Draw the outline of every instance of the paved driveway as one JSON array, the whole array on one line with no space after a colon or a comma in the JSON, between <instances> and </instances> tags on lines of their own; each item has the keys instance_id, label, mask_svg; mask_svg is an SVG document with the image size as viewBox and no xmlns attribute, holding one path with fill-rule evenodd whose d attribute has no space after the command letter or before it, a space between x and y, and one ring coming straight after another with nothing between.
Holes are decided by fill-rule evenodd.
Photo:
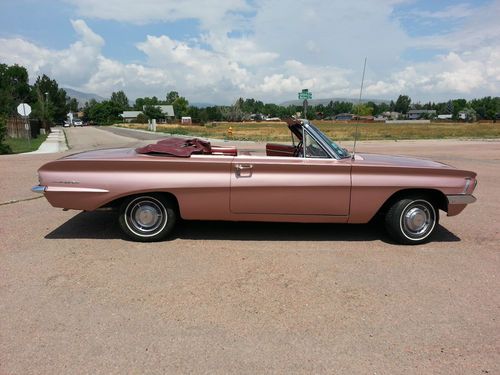
<instances>
[{"instance_id":1,"label":"paved driveway","mask_svg":"<svg viewBox=\"0 0 500 375\"><path fill-rule=\"evenodd\" d=\"M174 240L152 244L133 243L122 239L112 214L67 212L52 207L43 199L38 199L28 190L36 181L36 169L45 162L62 155L28 155L0 156L1 185L0 202L19 201L0 205L0 374L248 373L427 374L494 374L500 372L500 326L499 319L500 237L498 219L500 208L500 142L425 141L417 142L360 142L359 150L430 157L479 172L478 201L458 217L443 218L434 243L413 247L394 245L376 225L321 225L185 222ZM92 128L69 128L68 137L74 151L92 148L143 144L128 133L125 137Z\"/></svg>"}]
</instances>

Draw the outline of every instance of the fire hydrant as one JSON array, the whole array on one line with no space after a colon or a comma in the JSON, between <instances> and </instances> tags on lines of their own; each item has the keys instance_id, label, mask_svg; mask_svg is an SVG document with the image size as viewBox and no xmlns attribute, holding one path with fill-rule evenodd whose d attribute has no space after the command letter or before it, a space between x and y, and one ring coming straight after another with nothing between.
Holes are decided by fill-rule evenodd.
<instances>
[{"instance_id":1,"label":"fire hydrant","mask_svg":"<svg viewBox=\"0 0 500 375\"><path fill-rule=\"evenodd\" d=\"M227 131L227 135L228 137L232 137L233 133L233 130L231 126L230 126Z\"/></svg>"}]
</instances>

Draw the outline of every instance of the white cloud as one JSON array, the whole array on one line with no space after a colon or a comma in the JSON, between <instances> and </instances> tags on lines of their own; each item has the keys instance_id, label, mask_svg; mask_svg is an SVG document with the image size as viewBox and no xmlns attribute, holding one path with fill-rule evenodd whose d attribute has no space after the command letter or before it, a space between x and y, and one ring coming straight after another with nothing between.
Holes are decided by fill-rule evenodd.
<instances>
[{"instance_id":1,"label":"white cloud","mask_svg":"<svg viewBox=\"0 0 500 375\"><path fill-rule=\"evenodd\" d=\"M500 67L498 63L500 56L500 46L479 48L473 52L465 52L461 53L451 52L445 55L438 56L435 60L428 62L413 65L391 75L390 79L369 83L365 90L367 96L381 95L393 97L401 93L409 93L423 100L445 100L455 96L476 97L488 95L497 95L500 84Z\"/></svg>"},{"instance_id":2,"label":"white cloud","mask_svg":"<svg viewBox=\"0 0 500 375\"><path fill-rule=\"evenodd\" d=\"M348 2L337 0L312 0L307 2L296 0L236 0L130 1L64 0L76 6L77 13L84 17L140 24L163 22L167 31L172 22L185 19L197 19L199 36L190 40L177 40L171 35L146 35L135 47L144 54L144 61L128 64L104 56L105 40L91 29L83 19L71 21L78 39L65 49L51 50L19 37L0 39L0 61L12 64L17 63L28 67L32 79L45 72L62 85L107 96L113 91L123 90L132 98L139 96L164 96L167 91L177 90L191 101L228 103L241 96L276 102L293 99L302 88L311 89L315 98L358 95L363 59L368 57L365 97L394 99L400 92L422 100L446 99L460 95L465 97L491 95L498 95L500 84L499 46L500 31L496 17L500 12L500 0L481 7L459 4L434 12L413 12L414 16L437 20L460 19L460 27L447 33L423 37L410 37L394 15L394 6L408 0L352 0ZM402 59L404 52L415 48L436 49L440 54L418 63Z\"/></svg>"},{"instance_id":3,"label":"white cloud","mask_svg":"<svg viewBox=\"0 0 500 375\"><path fill-rule=\"evenodd\" d=\"M459 26L451 31L446 33L415 38L409 45L417 48L429 48L442 49L450 51L462 51L479 48L492 45L493 46L498 45L498 40L500 40L500 28L498 20L498 16L500 13L500 0L496 0L486 6L472 9L467 7L467 17L463 13L464 20Z\"/></svg>"},{"instance_id":4,"label":"white cloud","mask_svg":"<svg viewBox=\"0 0 500 375\"><path fill-rule=\"evenodd\" d=\"M189 19L199 20L202 28L207 29L225 30L230 31L233 24L239 22L238 12L249 12L253 8L244 0L181 0L177 1L167 0L144 0L140 1L132 0L67 0L65 1L76 6L79 16L97 19L110 20L140 24L145 24L153 22L162 22Z\"/></svg>"},{"instance_id":5,"label":"white cloud","mask_svg":"<svg viewBox=\"0 0 500 375\"><path fill-rule=\"evenodd\" d=\"M167 70L176 77L176 82L179 86L183 86L188 89L198 89L212 85L216 85L220 82L226 80L236 87L241 88L249 78L249 73L236 62L231 60L228 56L196 47L192 47L185 43L173 40L167 36L156 37L148 35L146 41L138 44L137 47L146 54L149 65Z\"/></svg>"},{"instance_id":6,"label":"white cloud","mask_svg":"<svg viewBox=\"0 0 500 375\"><path fill-rule=\"evenodd\" d=\"M78 41L70 45L67 49L59 50L50 50L36 45L32 43L18 38L12 39L0 39L0 59L12 64L16 63L27 67L33 77L44 73L63 82L68 82L74 86L78 86L84 83L96 70L96 66L101 50L104 45L104 40L90 29L83 20L77 20L71 22L74 29L79 37Z\"/></svg>"}]
</instances>

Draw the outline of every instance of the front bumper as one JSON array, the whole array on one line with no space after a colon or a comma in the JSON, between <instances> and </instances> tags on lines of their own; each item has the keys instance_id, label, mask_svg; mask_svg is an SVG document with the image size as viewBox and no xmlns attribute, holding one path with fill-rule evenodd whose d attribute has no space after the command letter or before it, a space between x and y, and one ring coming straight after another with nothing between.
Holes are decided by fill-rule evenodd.
<instances>
[{"instance_id":1,"label":"front bumper","mask_svg":"<svg viewBox=\"0 0 500 375\"><path fill-rule=\"evenodd\" d=\"M458 194L454 195L447 195L448 203L448 205L464 205L474 203L477 199L471 194Z\"/></svg>"},{"instance_id":2,"label":"front bumper","mask_svg":"<svg viewBox=\"0 0 500 375\"><path fill-rule=\"evenodd\" d=\"M45 191L47 187L48 186L40 185L35 185L37 186L33 186L31 189L32 192L43 194Z\"/></svg>"}]
</instances>

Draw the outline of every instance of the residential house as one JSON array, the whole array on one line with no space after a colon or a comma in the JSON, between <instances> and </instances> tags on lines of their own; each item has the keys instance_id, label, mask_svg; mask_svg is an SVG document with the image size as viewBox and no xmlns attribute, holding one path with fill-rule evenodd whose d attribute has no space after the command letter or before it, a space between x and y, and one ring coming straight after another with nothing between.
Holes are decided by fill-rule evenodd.
<instances>
[{"instance_id":1,"label":"residential house","mask_svg":"<svg viewBox=\"0 0 500 375\"><path fill-rule=\"evenodd\" d=\"M124 122L130 122L128 123L135 121L139 114L142 114L142 111L124 111L120 116L122 117Z\"/></svg>"},{"instance_id":2,"label":"residential house","mask_svg":"<svg viewBox=\"0 0 500 375\"><path fill-rule=\"evenodd\" d=\"M411 110L409 111L408 112L408 119L411 120L428 119L436 116L436 110Z\"/></svg>"},{"instance_id":3,"label":"residential house","mask_svg":"<svg viewBox=\"0 0 500 375\"><path fill-rule=\"evenodd\" d=\"M162 122L166 122L166 119L173 119L175 116L174 110L172 105L158 105L154 107L156 107L160 109L164 115L164 118L157 119L157 122L161 123ZM122 117L124 122L132 122L136 119L138 115L144 113L141 111L124 111L120 116ZM145 107L146 106L143 106L143 111Z\"/></svg>"}]
</instances>

